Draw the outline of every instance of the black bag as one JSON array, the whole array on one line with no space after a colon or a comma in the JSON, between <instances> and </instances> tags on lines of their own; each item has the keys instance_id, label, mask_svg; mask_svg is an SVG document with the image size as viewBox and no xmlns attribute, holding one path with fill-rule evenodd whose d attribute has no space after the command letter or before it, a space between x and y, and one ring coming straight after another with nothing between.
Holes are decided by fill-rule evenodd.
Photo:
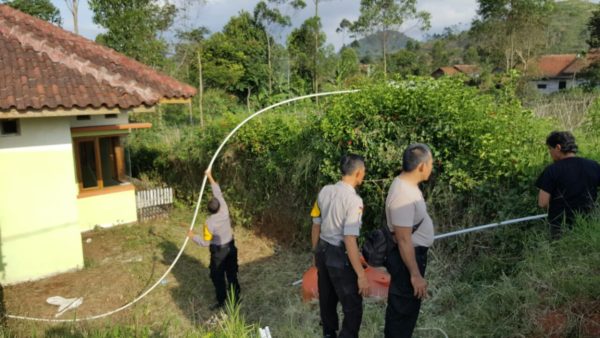
<instances>
[{"instance_id":1,"label":"black bag","mask_svg":"<svg viewBox=\"0 0 600 338\"><path fill-rule=\"evenodd\" d=\"M380 267L386 265L387 258L392 251L396 250L397 246L386 224L385 226L381 227L370 232L366 237L362 247L362 253L364 258L369 265L375 267ZM424 219L413 226L412 231L413 234L420 226L424 220Z\"/></svg>"},{"instance_id":2,"label":"black bag","mask_svg":"<svg viewBox=\"0 0 600 338\"><path fill-rule=\"evenodd\" d=\"M375 267L384 266L387 260L388 255L397 247L388 228L386 227L381 227L370 232L365 239L362 248L362 252L363 256L369 265Z\"/></svg>"}]
</instances>

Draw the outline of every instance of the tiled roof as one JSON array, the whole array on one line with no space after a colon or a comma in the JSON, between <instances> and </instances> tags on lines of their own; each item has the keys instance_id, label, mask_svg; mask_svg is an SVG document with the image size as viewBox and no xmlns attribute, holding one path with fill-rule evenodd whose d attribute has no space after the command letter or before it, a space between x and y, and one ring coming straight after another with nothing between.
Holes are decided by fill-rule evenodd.
<instances>
[{"instance_id":1,"label":"tiled roof","mask_svg":"<svg viewBox=\"0 0 600 338\"><path fill-rule=\"evenodd\" d=\"M448 75L453 75L461 73L468 75L473 75L478 74L480 70L478 66L474 65L462 64L456 64L458 65L440 67L431 74L435 76Z\"/></svg>"},{"instance_id":2,"label":"tiled roof","mask_svg":"<svg viewBox=\"0 0 600 338\"><path fill-rule=\"evenodd\" d=\"M461 72L468 75L479 73L480 70L478 66L474 65L464 64L460 65L454 65L454 69L455 68Z\"/></svg>"},{"instance_id":3,"label":"tiled roof","mask_svg":"<svg viewBox=\"0 0 600 338\"><path fill-rule=\"evenodd\" d=\"M556 77L561 76L563 71L576 60L576 54L561 54L557 55L544 55L538 58L538 59L534 66L534 74L543 77Z\"/></svg>"},{"instance_id":4,"label":"tiled roof","mask_svg":"<svg viewBox=\"0 0 600 338\"><path fill-rule=\"evenodd\" d=\"M592 49L583 57L579 57L561 72L567 76L571 76L575 74L579 73L585 70L589 66L593 63L600 62L600 49Z\"/></svg>"},{"instance_id":5,"label":"tiled roof","mask_svg":"<svg viewBox=\"0 0 600 338\"><path fill-rule=\"evenodd\" d=\"M458 73L459 71L455 68L451 66L446 66L444 67L440 67L438 70L442 72L445 75L453 75Z\"/></svg>"},{"instance_id":6,"label":"tiled roof","mask_svg":"<svg viewBox=\"0 0 600 338\"><path fill-rule=\"evenodd\" d=\"M52 24L28 15L4 5L0 5L0 112L15 109L20 112L44 109L101 108L99 107L128 109L144 105L151 106L164 98L188 98L197 93L195 89L134 60L84 38L66 31Z\"/></svg>"}]
</instances>

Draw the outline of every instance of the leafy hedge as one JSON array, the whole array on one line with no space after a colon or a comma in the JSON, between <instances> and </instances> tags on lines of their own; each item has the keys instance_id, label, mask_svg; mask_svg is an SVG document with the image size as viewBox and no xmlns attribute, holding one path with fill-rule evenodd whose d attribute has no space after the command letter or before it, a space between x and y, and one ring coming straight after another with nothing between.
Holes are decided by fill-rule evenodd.
<instances>
[{"instance_id":1,"label":"leafy hedge","mask_svg":"<svg viewBox=\"0 0 600 338\"><path fill-rule=\"evenodd\" d=\"M391 178L400 171L402 150L411 142L423 142L431 145L435 158L435 178L425 186L435 218L439 224L460 225L532 212L535 207L533 181L548 160L543 142L552 125L520 107L508 87L493 93L483 93L456 79L411 78L407 80L369 85L360 92L321 102L322 113L312 105L299 114L286 114L285 109L267 113L249 123L234 137L217 164L216 176L223 181L229 198L238 209L239 220L264 220L296 230L308 224L307 213L319 187L338 179L337 163L340 156L349 151L366 156L368 170L367 182L359 189L366 204L366 227L377 225L382 218L382 205ZM213 121L202 133L198 129L170 130L141 132L131 140L132 160L139 170L176 187L180 198L185 201L193 200L209 160L223 137L243 116L228 115Z\"/></svg>"}]
</instances>

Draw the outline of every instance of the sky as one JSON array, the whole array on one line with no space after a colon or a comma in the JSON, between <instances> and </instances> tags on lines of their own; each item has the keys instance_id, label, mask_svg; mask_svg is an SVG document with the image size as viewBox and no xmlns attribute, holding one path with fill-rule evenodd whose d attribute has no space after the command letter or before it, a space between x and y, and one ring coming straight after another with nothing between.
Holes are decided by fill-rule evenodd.
<instances>
[{"instance_id":1,"label":"sky","mask_svg":"<svg viewBox=\"0 0 600 338\"><path fill-rule=\"evenodd\" d=\"M184 27L192 27L205 26L212 32L219 32L231 17L243 10L251 11L259 0L171 0L169 2L175 3L187 13L187 19L180 20L175 24ZM418 10L428 11L431 15L431 29L426 32L422 32L417 29L407 29L415 23L411 23L400 29L409 36L419 40L425 39L430 34L440 33L447 27L455 27L463 30L468 28L471 22L476 15L477 5L477 0L419 0L417 4ZM320 0L319 10L324 30L327 35L327 43L331 43L338 49L345 43L351 43L349 37L336 33L336 29L342 19L346 18L352 21L358 18L360 0ZM94 39L96 35L102 32L103 28L94 24L92 20L93 15L89 8L86 0L81 0L79 14L79 26L80 34L90 39ZM305 9L298 11L287 8L282 8L283 13L291 16L293 27L297 27L306 19L314 14L314 6L313 1L307 0L308 5ZM65 0L52 0L53 4L60 9L63 20L63 28L73 31L73 19L65 4ZM278 41L285 41L285 36L289 30L278 33Z\"/></svg>"}]
</instances>

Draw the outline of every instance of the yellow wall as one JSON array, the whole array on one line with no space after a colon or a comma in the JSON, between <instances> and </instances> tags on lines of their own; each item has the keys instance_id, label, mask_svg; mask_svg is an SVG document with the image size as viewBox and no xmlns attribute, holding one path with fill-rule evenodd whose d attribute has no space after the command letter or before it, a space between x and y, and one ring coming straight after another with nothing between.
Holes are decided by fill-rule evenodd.
<instances>
[{"instance_id":1,"label":"yellow wall","mask_svg":"<svg viewBox=\"0 0 600 338\"><path fill-rule=\"evenodd\" d=\"M104 227L109 227L114 225L132 223L137 222L137 215L135 195L135 190L126 191L81 198L77 199L77 204L79 212L79 222L81 231L91 230L97 225Z\"/></svg>"},{"instance_id":2,"label":"yellow wall","mask_svg":"<svg viewBox=\"0 0 600 338\"><path fill-rule=\"evenodd\" d=\"M37 119L20 119L21 134L17 136L0 137L0 255L3 266L0 270L0 283L9 284L43 277L83 267L83 256L77 206L77 192L69 121L68 118L41 118Z\"/></svg>"}]
</instances>

